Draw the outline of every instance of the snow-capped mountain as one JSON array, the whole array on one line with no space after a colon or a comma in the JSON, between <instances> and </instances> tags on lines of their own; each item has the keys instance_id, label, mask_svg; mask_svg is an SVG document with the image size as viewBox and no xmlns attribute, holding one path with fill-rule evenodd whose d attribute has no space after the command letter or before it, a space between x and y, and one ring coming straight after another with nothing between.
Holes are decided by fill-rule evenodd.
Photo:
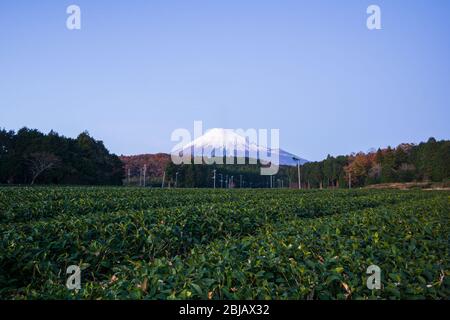
<instances>
[{"instance_id":1,"label":"snow-capped mountain","mask_svg":"<svg viewBox=\"0 0 450 320\"><path fill-rule=\"evenodd\" d=\"M188 155L198 157L215 157L222 156L247 157L264 161L268 163L270 162L277 165L285 165L292 166L297 165L297 160L293 159L299 159L301 165L309 161L281 149L270 149L249 141L249 138L238 134L234 130L230 129L215 128L208 131L203 135L172 153L179 155Z\"/></svg>"},{"instance_id":2,"label":"snow-capped mountain","mask_svg":"<svg viewBox=\"0 0 450 320\"><path fill-rule=\"evenodd\" d=\"M276 154L278 154L278 156L280 160L280 165L294 166L297 165L297 160L293 160L295 159L299 159L301 165L302 165L308 162L308 160L306 160L286 151L282 149L273 149L272 152Z\"/></svg>"}]
</instances>

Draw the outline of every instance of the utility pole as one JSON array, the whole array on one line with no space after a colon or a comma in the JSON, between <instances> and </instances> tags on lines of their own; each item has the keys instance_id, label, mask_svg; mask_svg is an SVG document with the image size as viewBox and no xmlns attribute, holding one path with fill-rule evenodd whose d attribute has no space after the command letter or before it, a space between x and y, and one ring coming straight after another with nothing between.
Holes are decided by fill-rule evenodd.
<instances>
[{"instance_id":1,"label":"utility pole","mask_svg":"<svg viewBox=\"0 0 450 320\"><path fill-rule=\"evenodd\" d=\"M128 180L127 178L128 182L128 186L130 186L130 168L128 168Z\"/></svg>"},{"instance_id":2,"label":"utility pole","mask_svg":"<svg viewBox=\"0 0 450 320\"><path fill-rule=\"evenodd\" d=\"M351 172L349 172L349 189L351 189L352 188L351 183Z\"/></svg>"},{"instance_id":3,"label":"utility pole","mask_svg":"<svg viewBox=\"0 0 450 320\"><path fill-rule=\"evenodd\" d=\"M223 188L223 174L219 174L220 176L220 188Z\"/></svg>"},{"instance_id":4,"label":"utility pole","mask_svg":"<svg viewBox=\"0 0 450 320\"><path fill-rule=\"evenodd\" d=\"M179 187L178 186L178 176L179 172L177 170L176 175L175 188Z\"/></svg>"},{"instance_id":5,"label":"utility pole","mask_svg":"<svg viewBox=\"0 0 450 320\"><path fill-rule=\"evenodd\" d=\"M214 176L213 175L214 184L214 189L216 189L216 169L213 170Z\"/></svg>"},{"instance_id":6,"label":"utility pole","mask_svg":"<svg viewBox=\"0 0 450 320\"><path fill-rule=\"evenodd\" d=\"M142 184L142 168L140 168L139 171L139 185L141 188Z\"/></svg>"},{"instance_id":7,"label":"utility pole","mask_svg":"<svg viewBox=\"0 0 450 320\"><path fill-rule=\"evenodd\" d=\"M292 159L297 161L298 175L298 188L300 191L301 187L301 178L300 163L300 159L299 159L295 157L292 157L294 158Z\"/></svg>"},{"instance_id":8,"label":"utility pole","mask_svg":"<svg viewBox=\"0 0 450 320\"><path fill-rule=\"evenodd\" d=\"M164 188L165 176L165 172L164 170L163 176L161 188Z\"/></svg>"},{"instance_id":9,"label":"utility pole","mask_svg":"<svg viewBox=\"0 0 450 320\"><path fill-rule=\"evenodd\" d=\"M240 187L241 189L243 185L242 184L242 173L240 176Z\"/></svg>"},{"instance_id":10,"label":"utility pole","mask_svg":"<svg viewBox=\"0 0 450 320\"><path fill-rule=\"evenodd\" d=\"M144 164L143 175L143 185L145 188L146 184L146 172L147 168L146 164Z\"/></svg>"}]
</instances>

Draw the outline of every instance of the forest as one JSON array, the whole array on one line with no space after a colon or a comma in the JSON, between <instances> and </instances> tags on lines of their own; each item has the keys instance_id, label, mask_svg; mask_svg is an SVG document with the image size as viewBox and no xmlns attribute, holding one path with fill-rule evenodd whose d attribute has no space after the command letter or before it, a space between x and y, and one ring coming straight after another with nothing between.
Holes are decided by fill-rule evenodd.
<instances>
[{"instance_id":1,"label":"forest","mask_svg":"<svg viewBox=\"0 0 450 320\"><path fill-rule=\"evenodd\" d=\"M417 145L413 144L401 144L395 148L389 147L366 153L362 152L334 157L329 155L325 160L316 162L309 162L301 166L300 170L301 180L301 187L305 189L322 188L362 187L375 184L401 182L448 182L450 178L450 140L438 141L434 138L429 138L427 142L423 142ZM168 181L181 187L213 187L214 181L214 170L216 170L216 187L254 187L259 188L298 187L298 169L294 167L281 167L277 175L272 177L259 175L259 165L181 165L177 166L171 163L167 166Z\"/></svg>"},{"instance_id":2,"label":"forest","mask_svg":"<svg viewBox=\"0 0 450 320\"><path fill-rule=\"evenodd\" d=\"M146 187L163 187L214 188L247 188L298 188L298 167L281 166L277 175L271 177L260 175L260 165L193 165L175 165L169 161L169 155L159 154L144 158L137 163L132 164L133 157L119 157L109 152L102 141L95 140L87 131L80 133L76 139L68 138L53 131L45 134L35 129L23 128L16 132L0 129L0 184L14 184L97 185L130 185L128 174L140 176L144 163L148 171ZM450 140L438 141L434 138L429 138L427 142L417 144L401 144L394 148L389 147L365 153L361 152L334 157L329 155L324 161L308 162L300 167L301 185L302 189L362 187L382 183L407 182L450 182ZM139 185L143 185L142 179L138 179Z\"/></svg>"},{"instance_id":3,"label":"forest","mask_svg":"<svg viewBox=\"0 0 450 320\"><path fill-rule=\"evenodd\" d=\"M119 157L109 152L101 141L97 141L86 132L80 133L76 139L64 137L53 131L45 134L35 129L22 128L16 132L4 130L0 130L0 184L47 184L70 185L121 185L124 174L123 164Z\"/></svg>"}]
</instances>

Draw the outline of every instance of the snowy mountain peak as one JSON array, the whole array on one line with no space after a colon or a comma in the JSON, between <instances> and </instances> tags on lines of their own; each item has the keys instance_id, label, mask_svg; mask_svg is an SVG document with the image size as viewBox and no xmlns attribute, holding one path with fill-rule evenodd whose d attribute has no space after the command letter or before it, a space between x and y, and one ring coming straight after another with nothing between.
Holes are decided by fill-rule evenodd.
<instances>
[{"instance_id":1,"label":"snowy mountain peak","mask_svg":"<svg viewBox=\"0 0 450 320\"><path fill-rule=\"evenodd\" d=\"M288 152L278 148L270 149L257 144L258 135L253 137L241 135L232 129L214 128L209 130L203 135L197 138L188 144L184 145L182 149L176 151L176 153L181 153L185 155L195 155L195 157L208 157L222 155L231 155L239 157L245 157L256 158L268 162L276 162L277 165L297 165L297 158L302 165L308 161Z\"/></svg>"},{"instance_id":2,"label":"snowy mountain peak","mask_svg":"<svg viewBox=\"0 0 450 320\"><path fill-rule=\"evenodd\" d=\"M183 150L184 149L194 146L196 148L222 148L226 146L232 145L236 145L237 149L244 147L247 143L245 137L242 136L229 129L218 128L214 128L209 130L203 135L190 143L184 146Z\"/></svg>"}]
</instances>

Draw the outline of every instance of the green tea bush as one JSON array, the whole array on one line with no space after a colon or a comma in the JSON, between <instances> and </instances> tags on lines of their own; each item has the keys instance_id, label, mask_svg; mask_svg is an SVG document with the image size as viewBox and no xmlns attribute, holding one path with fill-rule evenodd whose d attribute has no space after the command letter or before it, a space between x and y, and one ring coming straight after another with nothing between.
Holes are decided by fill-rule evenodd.
<instances>
[{"instance_id":1,"label":"green tea bush","mask_svg":"<svg viewBox=\"0 0 450 320\"><path fill-rule=\"evenodd\" d=\"M449 246L450 198L448 192L354 190L320 190L309 191L287 190L215 190L174 189L168 190L99 187L57 188L0 188L0 298L11 299L278 299L443 299L450 297ZM70 291L65 287L66 267L77 264L82 270L82 290ZM366 268L374 263L382 269L382 289L370 291L366 285Z\"/></svg>"}]
</instances>

